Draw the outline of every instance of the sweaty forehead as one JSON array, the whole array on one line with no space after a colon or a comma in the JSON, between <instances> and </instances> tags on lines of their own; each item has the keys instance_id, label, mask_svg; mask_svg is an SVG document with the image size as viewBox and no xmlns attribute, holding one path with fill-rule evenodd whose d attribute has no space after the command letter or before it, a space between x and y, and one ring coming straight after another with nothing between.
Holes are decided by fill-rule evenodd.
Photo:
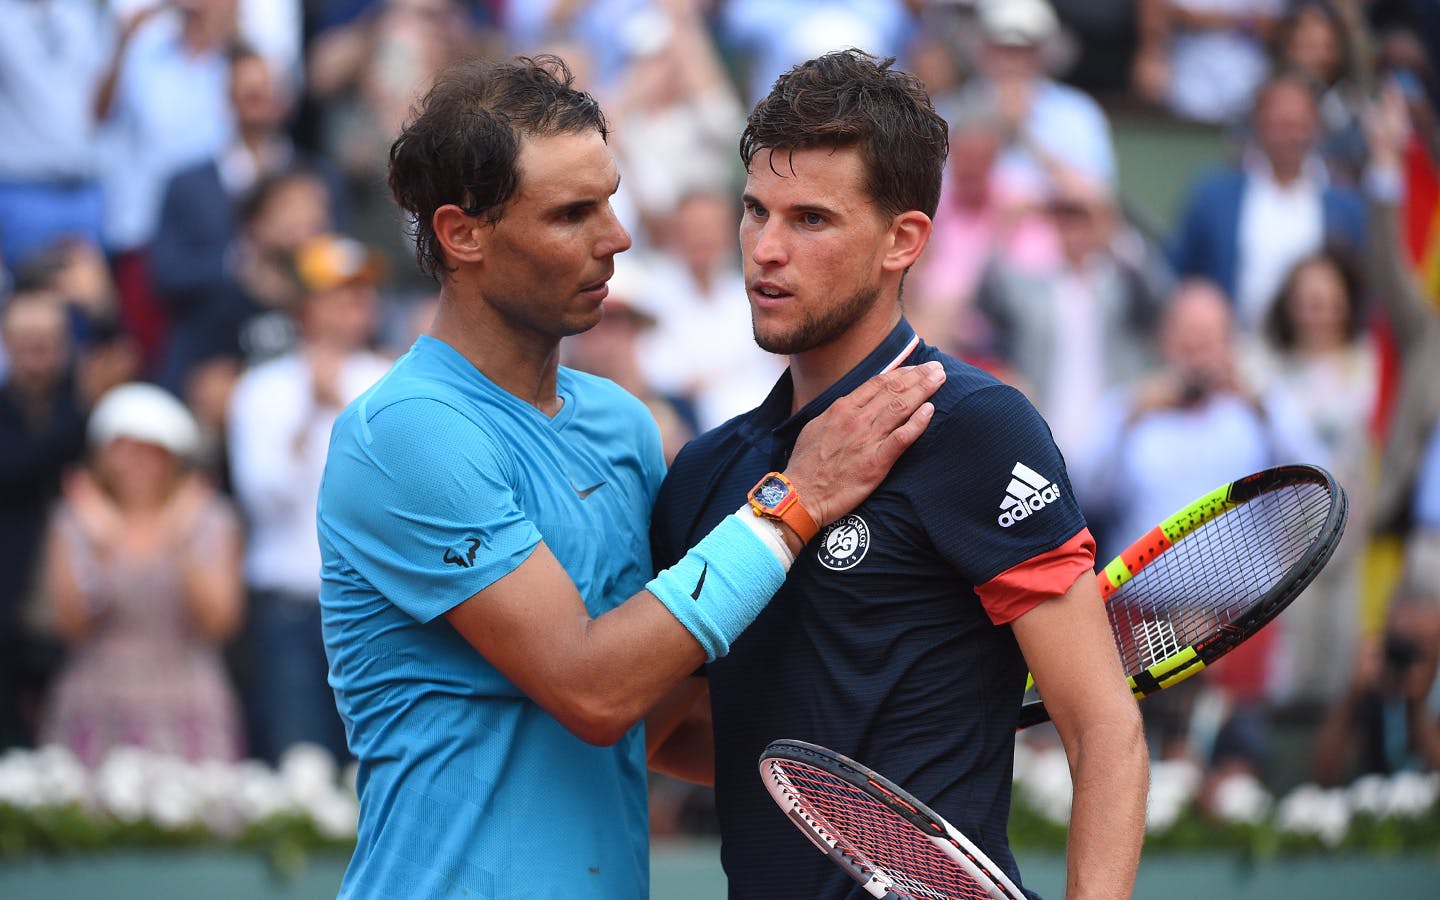
<instances>
[{"instance_id":1,"label":"sweaty forehead","mask_svg":"<svg viewBox=\"0 0 1440 900\"><path fill-rule=\"evenodd\" d=\"M858 150L851 148L812 148L796 150L771 150L767 148L756 153L748 167L746 192L758 196L763 193L774 195L772 203L781 197L791 202L802 203L824 199L833 204L842 199L850 206L865 200L863 166Z\"/></svg>"},{"instance_id":2,"label":"sweaty forehead","mask_svg":"<svg viewBox=\"0 0 1440 900\"><path fill-rule=\"evenodd\" d=\"M517 163L520 178L518 188L520 194L549 202L567 196L586 196L598 193L606 197L614 188L618 178L618 169L610 149L597 131L527 137L522 143Z\"/></svg>"}]
</instances>

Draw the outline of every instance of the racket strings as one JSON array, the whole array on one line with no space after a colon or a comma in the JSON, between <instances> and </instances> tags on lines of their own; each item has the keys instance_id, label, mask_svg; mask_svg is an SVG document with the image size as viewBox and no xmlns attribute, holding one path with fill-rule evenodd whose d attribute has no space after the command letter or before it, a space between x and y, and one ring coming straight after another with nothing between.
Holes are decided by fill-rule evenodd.
<instances>
[{"instance_id":1,"label":"racket strings","mask_svg":"<svg viewBox=\"0 0 1440 900\"><path fill-rule=\"evenodd\" d=\"M770 760L788 782L808 823L854 865L863 879L877 874L897 897L919 900L964 900L989 898L993 895L920 832L916 826L859 787L834 774L791 760Z\"/></svg>"},{"instance_id":2,"label":"racket strings","mask_svg":"<svg viewBox=\"0 0 1440 900\"><path fill-rule=\"evenodd\" d=\"M1302 560L1322 531L1332 504L1331 494L1323 484L1291 484L1258 496L1204 523L1137 573L1109 599L1107 610L1127 672L1134 674L1217 632L1251 611Z\"/></svg>"}]
</instances>

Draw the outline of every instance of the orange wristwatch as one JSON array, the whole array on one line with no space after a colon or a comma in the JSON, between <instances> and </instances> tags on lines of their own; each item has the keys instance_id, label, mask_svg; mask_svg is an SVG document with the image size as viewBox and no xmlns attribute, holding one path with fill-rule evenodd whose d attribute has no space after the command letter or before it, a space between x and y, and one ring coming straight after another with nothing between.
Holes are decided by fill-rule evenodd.
<instances>
[{"instance_id":1,"label":"orange wristwatch","mask_svg":"<svg viewBox=\"0 0 1440 900\"><path fill-rule=\"evenodd\" d=\"M803 543L807 543L819 532L819 526L800 501L794 485L783 475L778 472L771 472L762 477L748 494L748 501L755 515L782 522L790 527L799 537Z\"/></svg>"}]
</instances>

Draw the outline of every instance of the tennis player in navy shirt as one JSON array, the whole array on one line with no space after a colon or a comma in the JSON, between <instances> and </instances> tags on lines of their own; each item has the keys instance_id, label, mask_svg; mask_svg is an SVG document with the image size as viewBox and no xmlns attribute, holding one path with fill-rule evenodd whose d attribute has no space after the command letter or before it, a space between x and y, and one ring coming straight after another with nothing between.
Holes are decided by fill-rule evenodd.
<instances>
[{"instance_id":1,"label":"tennis player in navy shirt","mask_svg":"<svg viewBox=\"0 0 1440 900\"><path fill-rule=\"evenodd\" d=\"M756 770L758 755L775 738L795 738L825 745L876 768L931 805L1021 883L1006 837L1017 713L1030 669L1066 748L1075 785L1068 862L1068 897L1129 897L1142 843L1148 771L1138 709L1126 686L1093 574L1094 546L1047 425L1021 393L921 342L901 314L901 282L929 238L947 146L946 129L916 79L856 50L821 57L791 69L752 113L740 147L748 172L740 237L756 340L767 350L790 355L791 366L760 407L695 440L682 451L662 485L651 525L655 564L668 565L749 494L763 515L806 541L777 596L723 657L705 666L714 747L701 686L696 707L652 720L652 767L703 783L713 777L731 898L862 897L864 892L785 819L763 787ZM876 373L939 360L947 370L930 427L866 501L821 529L810 529L802 516L767 508L800 429Z\"/></svg>"},{"instance_id":2,"label":"tennis player in navy shirt","mask_svg":"<svg viewBox=\"0 0 1440 900\"><path fill-rule=\"evenodd\" d=\"M442 286L433 325L375 386L346 408L334 425L316 516L322 560L322 628L336 699L358 767L360 811L356 847L339 892L345 898L517 897L534 898L641 898L649 894L645 730L640 718L701 663L719 658L780 586L800 544L749 512L727 516L689 552L657 573L648 557L648 516L664 470L658 429L643 405L612 382L558 366L558 342L601 321L615 255L631 245L609 202L620 181L599 107L555 57L504 62L465 60L442 72L391 149L390 186L415 229L419 262ZM809 498L820 524L851 510L927 426L942 367L906 368L872 380L808 428L785 471L795 491Z\"/></svg>"}]
</instances>

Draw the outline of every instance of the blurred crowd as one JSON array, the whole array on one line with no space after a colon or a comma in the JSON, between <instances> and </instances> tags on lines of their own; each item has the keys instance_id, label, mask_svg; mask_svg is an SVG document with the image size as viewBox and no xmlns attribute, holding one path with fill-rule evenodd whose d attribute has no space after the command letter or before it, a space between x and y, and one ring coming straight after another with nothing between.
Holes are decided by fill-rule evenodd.
<instances>
[{"instance_id":1,"label":"blurred crowd","mask_svg":"<svg viewBox=\"0 0 1440 900\"><path fill-rule=\"evenodd\" d=\"M619 260L602 324L563 343L567 364L613 378L651 406L671 455L692 436L760 403L786 363L753 345L738 253L739 136L748 107L787 66L830 49L859 46L920 75L953 130L945 188L929 248L906 280L905 310L923 338L1023 388L1050 423L1105 559L1200 493L1271 464L1306 461L1328 467L1350 494L1350 528L1332 563L1281 620L1210 671L1144 706L1154 755L1196 759L1215 777L1270 777L1301 735L1303 777L1333 785L1365 773L1440 768L1440 125L1440 6L1420 0L567 0L0 0L0 572L0 747L61 741L93 765L114 745L133 744L199 758L278 757L299 741L347 754L324 671L313 511L331 422L427 325L436 287L417 272L412 241L385 185L389 144L435 70L462 55L559 54L603 104L623 181L615 204L636 245ZM1220 135L1226 149L1199 171L1158 163L1182 198L1172 222L1143 215L1118 156L1116 133L1137 122L1185 135ZM695 794L657 789L656 831L704 826Z\"/></svg>"}]
</instances>

